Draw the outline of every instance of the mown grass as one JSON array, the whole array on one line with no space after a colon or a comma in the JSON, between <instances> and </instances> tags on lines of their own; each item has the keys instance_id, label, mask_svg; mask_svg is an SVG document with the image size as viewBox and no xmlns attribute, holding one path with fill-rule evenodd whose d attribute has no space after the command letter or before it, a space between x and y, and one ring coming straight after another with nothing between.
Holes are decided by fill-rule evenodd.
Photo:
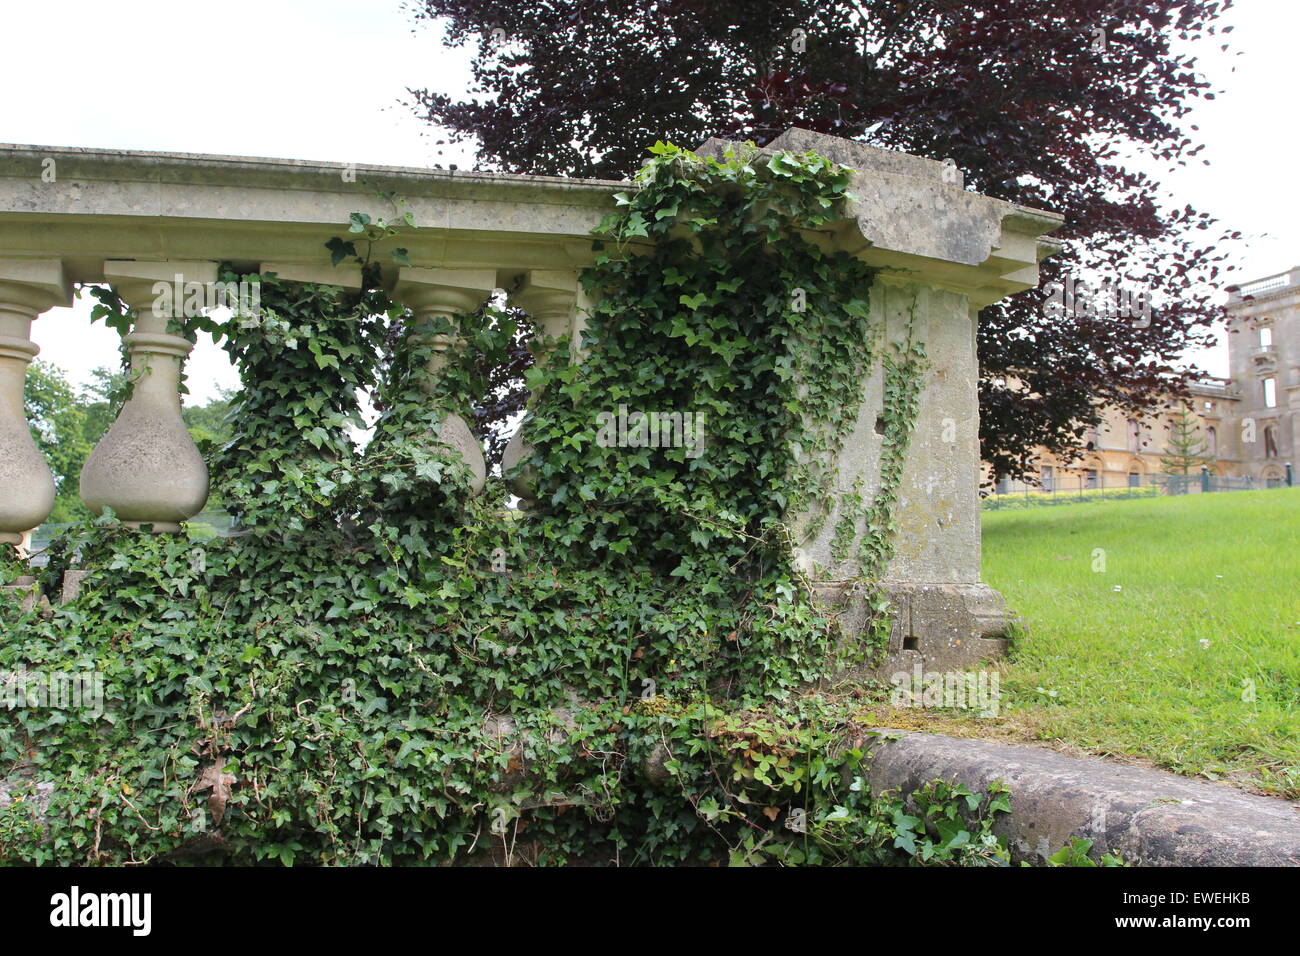
<instances>
[{"instance_id":1,"label":"mown grass","mask_svg":"<svg viewBox=\"0 0 1300 956\"><path fill-rule=\"evenodd\" d=\"M1011 657L1003 672L1003 717L991 736L1012 731L1095 753L1127 755L1185 774L1200 775L1291 798L1300 797L1300 489L1296 488L1126 500L984 513L984 580L1001 591L1021 619Z\"/></svg>"}]
</instances>

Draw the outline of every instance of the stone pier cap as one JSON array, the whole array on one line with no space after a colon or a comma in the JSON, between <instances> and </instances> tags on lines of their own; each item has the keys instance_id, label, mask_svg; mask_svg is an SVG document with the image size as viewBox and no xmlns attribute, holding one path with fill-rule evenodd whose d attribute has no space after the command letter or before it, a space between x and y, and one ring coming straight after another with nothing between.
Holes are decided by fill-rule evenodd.
<instances>
[{"instance_id":1,"label":"stone pier cap","mask_svg":"<svg viewBox=\"0 0 1300 956\"><path fill-rule=\"evenodd\" d=\"M395 222L409 211L416 225L379 248L377 258L394 279L398 265L388 260L385 248L403 246L415 268L497 269L503 289L531 270L579 269L592 262L590 231L615 207L613 194L631 188L628 182L266 158L0 144L0 258L60 259L72 282L102 282L104 260L225 260L253 269L267 262L317 267L330 261L324 245L333 236L347 236L346 224L354 211ZM856 171L847 218L825 234L837 245L877 266L965 293L976 308L1037 284L1037 262L1060 246L1044 234L1061 225L1061 216L964 191L961 171L948 164L793 128L775 139L766 149L813 150ZM709 139L699 153L717 157L729 144ZM405 200L399 207L380 192Z\"/></svg>"}]
</instances>

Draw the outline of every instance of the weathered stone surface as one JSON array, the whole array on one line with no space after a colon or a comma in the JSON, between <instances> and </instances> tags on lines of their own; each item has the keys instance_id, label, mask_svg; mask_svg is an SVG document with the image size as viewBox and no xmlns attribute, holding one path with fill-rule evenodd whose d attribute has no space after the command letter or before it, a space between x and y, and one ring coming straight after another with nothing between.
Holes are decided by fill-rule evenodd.
<instances>
[{"instance_id":1,"label":"weathered stone surface","mask_svg":"<svg viewBox=\"0 0 1300 956\"><path fill-rule=\"evenodd\" d=\"M609 181L292 160L42 146L0 146L0 255L67 257L73 281L100 281L99 264L105 257L146 260L201 257L208 259L329 266L321 248L356 211L391 219L392 205L375 194L389 190L403 197L419 228L403 234L402 243L416 267L501 269L503 288L526 269L579 269L592 261L590 232L614 206L613 195L631 184ZM58 182L42 182L42 165L48 158L57 161ZM386 274L395 276L397 264L384 262Z\"/></svg>"},{"instance_id":2,"label":"weathered stone surface","mask_svg":"<svg viewBox=\"0 0 1300 956\"><path fill-rule=\"evenodd\" d=\"M21 398L23 365L14 368L0 361L0 377L14 377L17 386L8 386L0 380L0 490L0 543L19 544L23 539L23 533L39 525L50 513L55 502L56 488L52 473L33 440L23 412ZM9 400L15 392L19 398L16 402Z\"/></svg>"},{"instance_id":3,"label":"weathered stone surface","mask_svg":"<svg viewBox=\"0 0 1300 956\"><path fill-rule=\"evenodd\" d=\"M184 261L154 262L107 261L103 273L137 316L131 333L123 337L131 355L133 389L118 417L84 464L80 481L80 495L93 515L111 507L117 517L130 526L150 525L155 532L179 532L180 523L201 511L209 493L208 470L182 418L179 390L182 365L193 346L185 339L167 331L172 315L155 309L155 284L178 281L210 283L216 279L215 263Z\"/></svg>"},{"instance_id":4,"label":"weathered stone surface","mask_svg":"<svg viewBox=\"0 0 1300 956\"><path fill-rule=\"evenodd\" d=\"M647 782L656 787L663 787L671 781L672 775L666 765L671 757L671 753L665 745L661 743L656 745L642 763L641 771Z\"/></svg>"},{"instance_id":5,"label":"weathered stone surface","mask_svg":"<svg viewBox=\"0 0 1300 956\"><path fill-rule=\"evenodd\" d=\"M941 162L899 152L883 150L827 134L792 128L769 143L765 150L813 151L856 171L849 190L857 199L846 210L850 216L836 242L868 262L930 284L963 290L977 308L1037 284L1037 262L1060 248L1060 242L1044 236L1063 222L1062 216L964 190L960 171ZM696 152L715 158L738 144L710 138Z\"/></svg>"},{"instance_id":6,"label":"weathered stone surface","mask_svg":"<svg viewBox=\"0 0 1300 956\"><path fill-rule=\"evenodd\" d=\"M42 598L34 576L21 576L9 584L0 586L0 591L8 592L19 597L21 609L25 613L34 609L38 600Z\"/></svg>"},{"instance_id":7,"label":"weathered stone surface","mask_svg":"<svg viewBox=\"0 0 1300 956\"><path fill-rule=\"evenodd\" d=\"M509 476L512 470L516 469L520 462L530 457L534 452L533 446L524 440L521 432L517 432L510 440L503 452L501 465L503 475ZM508 478L511 489L521 500L529 501L535 498L536 469L532 465L523 467L513 478Z\"/></svg>"},{"instance_id":8,"label":"weathered stone surface","mask_svg":"<svg viewBox=\"0 0 1300 956\"><path fill-rule=\"evenodd\" d=\"M466 466L470 475L472 491L476 494L482 491L486 483L486 465L480 444L474 436L466 422L458 415L448 414L438 427L438 441L457 456Z\"/></svg>"},{"instance_id":9,"label":"weathered stone surface","mask_svg":"<svg viewBox=\"0 0 1300 956\"><path fill-rule=\"evenodd\" d=\"M898 650L903 661L909 664L921 663L927 670L960 669L1003 655L1009 643L1004 637L1010 616L1002 596L985 584L898 584L889 586L891 597L903 613L907 613L907 631L902 645ZM906 654L917 654L916 660L907 658Z\"/></svg>"},{"instance_id":10,"label":"weathered stone surface","mask_svg":"<svg viewBox=\"0 0 1300 956\"><path fill-rule=\"evenodd\" d=\"M1033 747L881 729L882 738L870 740L864 764L873 793L893 789L908 795L935 778L963 784L980 793L998 779L1010 788L1012 813L1001 817L994 830L1008 839L1014 860L1040 863L1075 837L1093 840L1092 857L1118 852L1130 863L1151 866L1300 866L1300 808L1285 801L1252 795L1225 786L1183 778L1164 772L1116 764L1097 758L1072 757Z\"/></svg>"},{"instance_id":11,"label":"weathered stone surface","mask_svg":"<svg viewBox=\"0 0 1300 956\"><path fill-rule=\"evenodd\" d=\"M30 793L27 788L31 785L29 779L21 776L16 776L5 780L0 780L0 808L9 806L17 799L31 800L31 805L37 818L43 822L55 789L54 782L37 782Z\"/></svg>"},{"instance_id":12,"label":"weathered stone surface","mask_svg":"<svg viewBox=\"0 0 1300 956\"><path fill-rule=\"evenodd\" d=\"M1004 637L1010 617L1001 594L983 584L890 584L886 586L891 604L891 632L886 655L878 665L858 671L861 677L883 679L900 672L911 672L919 665L925 672L963 670L1003 655L1010 642ZM825 583L815 586L815 597L822 606L835 611L848 640L865 642L870 636L871 613L866 590L851 583Z\"/></svg>"},{"instance_id":13,"label":"weathered stone surface","mask_svg":"<svg viewBox=\"0 0 1300 956\"><path fill-rule=\"evenodd\" d=\"M82 583L90 572L83 570L69 570L64 573L61 592L61 603L66 604L75 600L81 592Z\"/></svg>"},{"instance_id":14,"label":"weathered stone surface","mask_svg":"<svg viewBox=\"0 0 1300 956\"><path fill-rule=\"evenodd\" d=\"M979 308L1038 282L1038 261L1060 246L1044 235L1060 225L1061 217L963 190L960 171L947 164L794 128L776 138L765 150L814 151L853 170L845 218L830 243L879 269L869 293L871 323L879 338L872 366L863 375L859 415L838 454L831 493L803 513L789 515L798 540L798 566L816 582L850 581L864 572L859 554L834 555L833 542L845 507L857 508L856 495L869 505L881 487L885 354L910 341L923 345L925 356L918 411L912 428L894 510L894 551L882 579L894 595L903 630L888 666L963 667L1001 652L1006 613L996 596L980 583L978 358L976 352L976 318ZM736 144L710 139L699 153L716 158ZM857 534L864 532L865 516L858 518Z\"/></svg>"},{"instance_id":15,"label":"weathered stone surface","mask_svg":"<svg viewBox=\"0 0 1300 956\"><path fill-rule=\"evenodd\" d=\"M53 475L33 439L25 417L24 390L27 366L40 351L29 335L34 318L52 306L70 303L70 285L61 261L0 259L0 544L22 544L25 533L45 520L55 503L56 489Z\"/></svg>"},{"instance_id":16,"label":"weathered stone surface","mask_svg":"<svg viewBox=\"0 0 1300 956\"><path fill-rule=\"evenodd\" d=\"M99 515L104 507L111 507L118 518L129 524L151 523L155 531L180 531L180 523L201 511L209 495L207 468L179 414L179 400L174 414L157 402L129 401L85 464L81 478L81 496L92 513Z\"/></svg>"}]
</instances>

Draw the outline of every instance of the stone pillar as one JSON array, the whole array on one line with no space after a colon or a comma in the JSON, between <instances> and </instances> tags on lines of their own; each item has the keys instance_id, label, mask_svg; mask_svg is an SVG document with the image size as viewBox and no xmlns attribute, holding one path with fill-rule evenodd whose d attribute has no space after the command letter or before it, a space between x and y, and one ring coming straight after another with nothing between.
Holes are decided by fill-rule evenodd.
<instances>
[{"instance_id":1,"label":"stone pillar","mask_svg":"<svg viewBox=\"0 0 1300 956\"><path fill-rule=\"evenodd\" d=\"M414 312L418 327L442 318L453 320L457 314L476 310L490 298L497 288L496 273L490 270L412 268L402 267L392 297ZM480 493L486 484L486 465L481 447L464 418L449 410L439 427L438 441L461 458L470 472L471 487L474 494ZM426 390L432 398L439 394L440 372L466 343L453 335L425 334L417 329L411 338L432 346L434 353L429 360Z\"/></svg>"},{"instance_id":2,"label":"stone pillar","mask_svg":"<svg viewBox=\"0 0 1300 956\"><path fill-rule=\"evenodd\" d=\"M569 271L534 270L527 277L522 287L511 295L511 303L527 312L538 326L538 334L529 345L539 369L548 363L551 355L564 339L569 339L572 357L576 360L578 328L576 309L581 291L577 273ZM507 474L532 455L533 447L523 438L522 425L504 449L502 461L503 473ZM510 480L511 489L524 501L531 502L535 497L535 472L530 466Z\"/></svg>"},{"instance_id":3,"label":"stone pillar","mask_svg":"<svg viewBox=\"0 0 1300 956\"><path fill-rule=\"evenodd\" d=\"M1060 246L1045 235L1061 225L1061 216L965 191L960 172L942 163L794 128L780 135L759 153L814 151L854 171L842 222L824 231L821 241L858 258L878 271L868 296L872 324L882 350L911 340L924 347L917 415L911 430L892 515L893 545L888 565L874 583L890 591L893 619L889 668L920 663L931 669L967 666L1002 652L1008 615L1001 596L980 581L979 438L977 327L978 309L1038 284L1038 262ZM841 520L853 526L855 547L867 530L863 502L870 502L881 488L885 370L879 350L872 366L864 370L859 414L834 463L834 483L827 498L786 516L797 537L796 559L826 603L842 608L862 626L875 612L858 588L864 568L858 554L833 547ZM710 139L698 152L719 159L732 144Z\"/></svg>"},{"instance_id":4,"label":"stone pillar","mask_svg":"<svg viewBox=\"0 0 1300 956\"><path fill-rule=\"evenodd\" d=\"M211 284L216 278L216 264L209 262L179 261L149 262L107 261L103 276L137 315L131 332L124 337L130 354L133 391L113 425L88 458L81 475L81 497L95 515L108 506L130 528L150 524L155 532L179 532L181 523L201 511L208 497L208 473L204 462L183 421L179 391L181 369L193 346L189 341L168 331L170 319L183 315L186 297L185 283Z\"/></svg>"},{"instance_id":5,"label":"stone pillar","mask_svg":"<svg viewBox=\"0 0 1300 956\"><path fill-rule=\"evenodd\" d=\"M26 532L43 522L52 510L57 492L53 475L32 438L24 409L24 387L27 367L40 350L30 338L31 323L41 313L54 306L71 304L71 288L59 261L0 259L0 544L21 545Z\"/></svg>"}]
</instances>

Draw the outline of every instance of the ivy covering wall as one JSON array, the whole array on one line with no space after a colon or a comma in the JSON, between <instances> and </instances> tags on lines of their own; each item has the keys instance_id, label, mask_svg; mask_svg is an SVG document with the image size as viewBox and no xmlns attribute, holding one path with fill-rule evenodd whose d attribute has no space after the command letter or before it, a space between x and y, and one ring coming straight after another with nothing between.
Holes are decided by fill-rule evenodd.
<instances>
[{"instance_id":1,"label":"ivy covering wall","mask_svg":"<svg viewBox=\"0 0 1300 956\"><path fill-rule=\"evenodd\" d=\"M880 652L879 637L847 637L815 602L795 563L791 514L835 521L836 548L858 556L863 586L875 588L890 554L892 509L920 389L921 343L887 342L870 321L871 269L817 241L818 230L841 217L849 173L816 156L745 151L719 162L661 145L598 234L596 264L582 276L593 303L578 363L564 341L528 381L534 397L525 433L533 445L538 505L512 514L501 479L471 498L460 465L434 440L440 421L489 387L479 372L516 334L507 312L455 320L477 358L448 366L432 399L425 390L427 350L411 333L451 333L450 323L419 329L382 291L374 268L362 293L262 276L260 318L202 321L235 360L243 382L232 416L235 438L209 458L215 490L245 530L230 539L132 532L107 515L56 542L43 578L49 591L69 566L91 571L79 600L41 613L4 605L0 672L100 672L107 693L103 715L33 706L0 710L0 762L12 799L0 809L0 861L48 863L203 862L438 863L497 858L538 863L1001 863L1007 856L987 826L1006 802L935 784L909 805L872 797L858 770L867 731L855 721L864 690L833 686L838 668ZM878 488L837 495L835 462L872 373L885 375L885 445ZM618 408L704 413L704 449L618 448L598 443L598 415ZM355 438L358 392L372 389L382 414L364 449Z\"/></svg>"}]
</instances>

